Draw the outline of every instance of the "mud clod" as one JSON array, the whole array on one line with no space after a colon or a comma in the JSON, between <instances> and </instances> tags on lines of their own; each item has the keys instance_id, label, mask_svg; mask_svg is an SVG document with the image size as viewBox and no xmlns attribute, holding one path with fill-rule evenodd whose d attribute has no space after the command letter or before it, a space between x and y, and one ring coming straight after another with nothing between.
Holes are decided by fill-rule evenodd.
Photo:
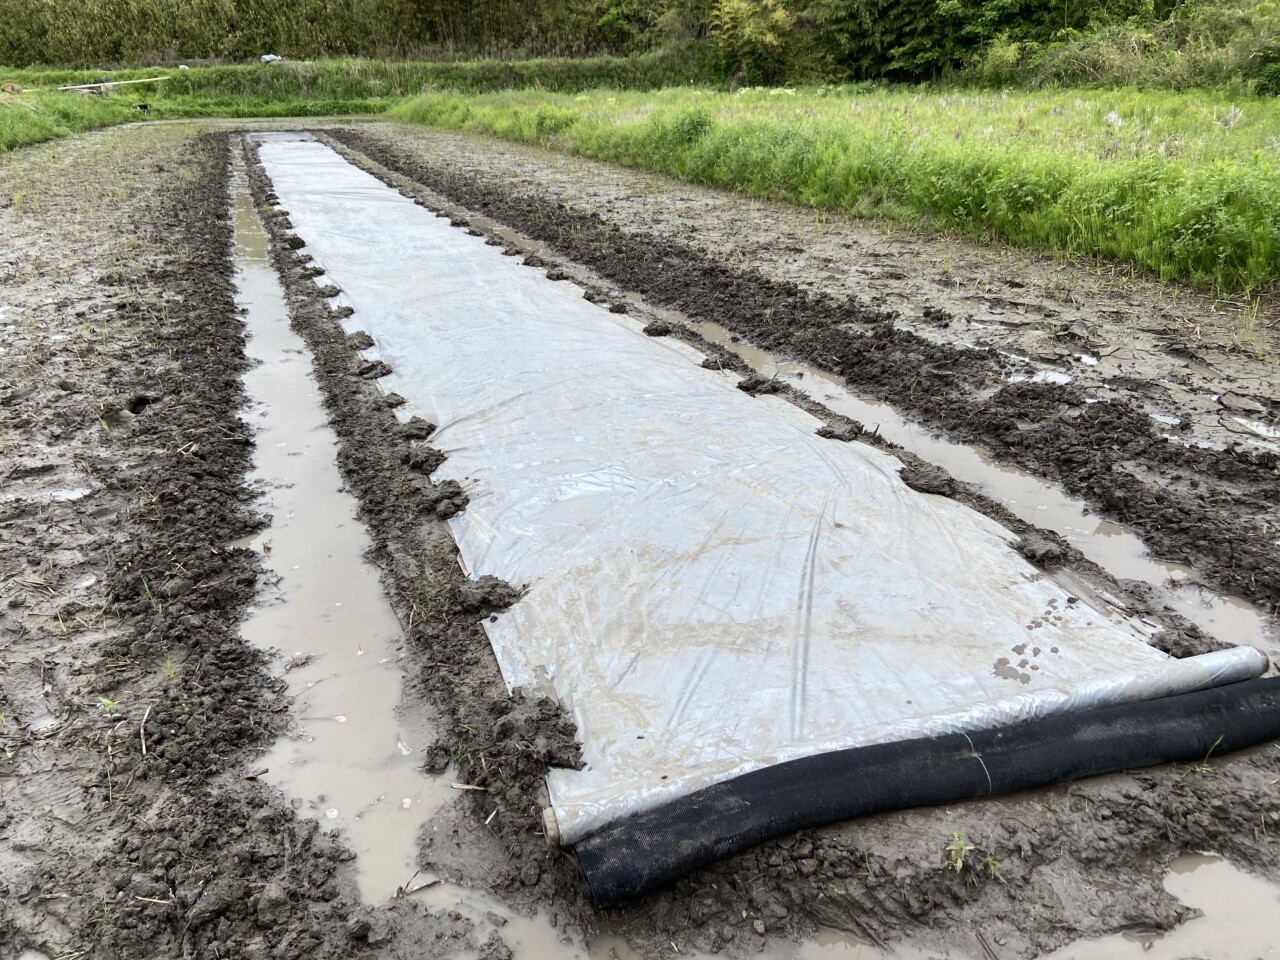
<instances>
[{"instance_id":1,"label":"mud clod","mask_svg":"<svg viewBox=\"0 0 1280 960\"><path fill-rule=\"evenodd\" d=\"M357 370L357 376L363 379L370 380L378 379L387 376L393 372L393 368L386 362L380 359L363 363Z\"/></svg>"},{"instance_id":2,"label":"mud clod","mask_svg":"<svg viewBox=\"0 0 1280 960\"><path fill-rule=\"evenodd\" d=\"M898 453L899 457L904 460L904 465L899 471L899 475L906 485L919 492L951 497L955 492L957 487L955 479L947 472L909 453Z\"/></svg>"},{"instance_id":3,"label":"mud clod","mask_svg":"<svg viewBox=\"0 0 1280 960\"><path fill-rule=\"evenodd\" d=\"M518 601L522 595L521 591L499 579L491 576L486 576L476 580L468 580L456 586L454 590L454 600L460 612L482 616L503 611Z\"/></svg>"},{"instance_id":4,"label":"mud clod","mask_svg":"<svg viewBox=\"0 0 1280 960\"><path fill-rule=\"evenodd\" d=\"M426 441L436 432L437 425L421 417L415 415L400 426L401 435L411 441Z\"/></svg>"},{"instance_id":5,"label":"mud clod","mask_svg":"<svg viewBox=\"0 0 1280 960\"><path fill-rule=\"evenodd\" d=\"M415 443L410 446L406 458L408 466L416 472L429 476L435 472L448 458L443 451L424 443Z\"/></svg>"},{"instance_id":6,"label":"mud clod","mask_svg":"<svg viewBox=\"0 0 1280 960\"><path fill-rule=\"evenodd\" d=\"M1029 534L1022 537L1017 544L1017 550L1027 559L1040 567L1049 567L1062 564L1066 558L1066 554L1061 544L1042 536Z\"/></svg>"},{"instance_id":7,"label":"mud clod","mask_svg":"<svg viewBox=\"0 0 1280 960\"><path fill-rule=\"evenodd\" d=\"M752 374L743 378L737 385L738 389L753 396L779 393L785 388L785 384L776 378Z\"/></svg>"},{"instance_id":8,"label":"mud clod","mask_svg":"<svg viewBox=\"0 0 1280 960\"><path fill-rule=\"evenodd\" d=\"M353 350L359 351L371 348L376 344L371 335L364 331L355 331L347 335L347 344Z\"/></svg>"},{"instance_id":9,"label":"mud clod","mask_svg":"<svg viewBox=\"0 0 1280 960\"><path fill-rule=\"evenodd\" d=\"M822 438L835 440L843 442L851 442L864 434L864 426L860 422L851 420L847 423L837 424L828 424L821 427L816 431L816 435Z\"/></svg>"},{"instance_id":10,"label":"mud clod","mask_svg":"<svg viewBox=\"0 0 1280 960\"><path fill-rule=\"evenodd\" d=\"M258 898L256 908L256 917L259 924L265 926L273 926L287 920L290 910L290 899L284 886L277 880L271 880L264 887Z\"/></svg>"},{"instance_id":11,"label":"mud clod","mask_svg":"<svg viewBox=\"0 0 1280 960\"><path fill-rule=\"evenodd\" d=\"M673 329L670 324L663 321L653 321L645 326L642 332L646 335L652 337L664 337L672 334Z\"/></svg>"}]
</instances>

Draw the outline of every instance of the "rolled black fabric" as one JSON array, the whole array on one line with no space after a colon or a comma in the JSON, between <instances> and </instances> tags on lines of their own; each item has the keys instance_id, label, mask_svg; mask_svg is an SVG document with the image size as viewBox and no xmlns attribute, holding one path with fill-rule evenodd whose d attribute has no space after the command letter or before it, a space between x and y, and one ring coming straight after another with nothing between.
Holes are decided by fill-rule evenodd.
<instances>
[{"instance_id":1,"label":"rolled black fabric","mask_svg":"<svg viewBox=\"0 0 1280 960\"><path fill-rule=\"evenodd\" d=\"M986 731L904 741L827 753L771 766L713 786L605 828L579 843L574 851L594 902L606 907L649 892L689 872L780 835L883 811L949 803L1172 761L1194 761L1280 738L1280 677L1247 681L1157 700L1120 704Z\"/></svg>"}]
</instances>

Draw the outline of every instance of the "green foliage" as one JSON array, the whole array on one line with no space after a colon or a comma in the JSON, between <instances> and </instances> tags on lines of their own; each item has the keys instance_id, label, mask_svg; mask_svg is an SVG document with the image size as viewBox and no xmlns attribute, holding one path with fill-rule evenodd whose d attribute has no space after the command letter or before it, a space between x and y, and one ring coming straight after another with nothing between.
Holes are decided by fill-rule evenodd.
<instances>
[{"instance_id":1,"label":"green foliage","mask_svg":"<svg viewBox=\"0 0 1280 960\"><path fill-rule=\"evenodd\" d=\"M140 118L140 113L132 103L93 97L62 94L14 95L0 94L0 153L28 144L58 138Z\"/></svg>"},{"instance_id":2,"label":"green foliage","mask_svg":"<svg viewBox=\"0 0 1280 960\"><path fill-rule=\"evenodd\" d=\"M945 869L958 873L964 869L965 859L974 848L968 842L966 831L955 831L952 840L945 845L944 850L946 856Z\"/></svg>"},{"instance_id":3,"label":"green foliage","mask_svg":"<svg viewBox=\"0 0 1280 960\"><path fill-rule=\"evenodd\" d=\"M935 76L959 60L960 50L955 25L940 15L936 0L812 0L807 7L815 43L826 51L834 67L836 78L857 80L887 77L907 79Z\"/></svg>"},{"instance_id":4,"label":"green foliage","mask_svg":"<svg viewBox=\"0 0 1280 960\"><path fill-rule=\"evenodd\" d=\"M714 42L724 58L730 72L742 75L748 82L771 83L779 80L787 47L787 38L796 20L780 0L716 0L712 18Z\"/></svg>"},{"instance_id":5,"label":"green foliage","mask_svg":"<svg viewBox=\"0 0 1280 960\"><path fill-rule=\"evenodd\" d=\"M1180 279L1218 291L1257 290L1280 281L1280 102L1261 98L1233 100L1225 95L1089 91L984 94L980 92L826 87L800 90L742 90L735 94L686 89L641 93L602 92L573 96L515 93L467 98L440 93L413 98L390 110L399 119L484 133L659 171L760 196L896 219L1072 256L1100 257L1132 264L1165 279ZM555 123L537 121L539 109Z\"/></svg>"},{"instance_id":6,"label":"green foliage","mask_svg":"<svg viewBox=\"0 0 1280 960\"><path fill-rule=\"evenodd\" d=\"M0 62L12 65L45 64L94 65L217 59L248 59L269 52L296 59L352 55L379 56L529 55L579 55L601 52L608 46L597 24L596 0L287 0L0 0Z\"/></svg>"},{"instance_id":7,"label":"green foliage","mask_svg":"<svg viewBox=\"0 0 1280 960\"><path fill-rule=\"evenodd\" d=\"M1101 86L1135 85L1179 89L1232 85L1258 93L1280 95L1280 4L1274 0L1184 0L1164 10L1155 9L1126 18L1095 16L1086 29L1061 31L1046 42L1032 42L1004 33L972 57L965 72L973 79L998 84Z\"/></svg>"},{"instance_id":8,"label":"green foliage","mask_svg":"<svg viewBox=\"0 0 1280 960\"><path fill-rule=\"evenodd\" d=\"M661 13L660 5L644 0L601 0L596 9L598 16L595 25L605 43L613 50L634 51L642 48L653 35L657 27Z\"/></svg>"},{"instance_id":9,"label":"green foliage","mask_svg":"<svg viewBox=\"0 0 1280 960\"><path fill-rule=\"evenodd\" d=\"M162 86L148 87L143 95L152 101L162 97L237 98L270 101L304 98L335 101L348 101L390 98L441 90L476 93L528 88L565 92L605 88L643 90L709 80L713 76L711 63L676 51L631 57L549 58L528 60L418 61L341 60L199 67L183 70L0 70L0 81L11 81L26 87L46 88L66 84L153 77L162 72L169 77Z\"/></svg>"},{"instance_id":10,"label":"green foliage","mask_svg":"<svg viewBox=\"0 0 1280 960\"><path fill-rule=\"evenodd\" d=\"M0 0L0 64L106 65L245 61L270 51L293 60L358 57L451 61L479 57L496 60L664 52L697 67L696 74L741 84L831 82L883 79L910 81L959 76L988 85L1232 86L1260 93L1280 94L1280 0L287 0ZM567 83L528 76L507 78L469 66L440 84L399 83L406 94L425 89L503 89L535 82L549 89L569 90ZM612 75L603 82L610 86L653 86L646 79ZM359 97L393 95L367 91Z\"/></svg>"},{"instance_id":11,"label":"green foliage","mask_svg":"<svg viewBox=\"0 0 1280 960\"><path fill-rule=\"evenodd\" d=\"M429 91L486 92L516 87L573 93L590 87L642 90L706 80L715 68L708 58L698 61L678 52L631 57L553 58L524 61L399 62L354 60L224 66L165 71L169 79L158 84L120 86L105 98L55 92L59 85L154 77L157 70L89 71L28 69L0 71L0 82L13 82L27 91L20 94L0 94L0 150L143 118L138 105L147 104L152 118L325 116L382 113L405 95ZM545 110L531 121L536 134L549 134L572 120L567 115Z\"/></svg>"}]
</instances>

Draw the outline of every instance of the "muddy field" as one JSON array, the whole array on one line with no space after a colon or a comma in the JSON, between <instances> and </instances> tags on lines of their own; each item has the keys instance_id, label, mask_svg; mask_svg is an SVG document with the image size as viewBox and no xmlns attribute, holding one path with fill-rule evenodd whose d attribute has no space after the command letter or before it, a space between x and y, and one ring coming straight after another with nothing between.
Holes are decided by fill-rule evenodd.
<instances>
[{"instance_id":1,"label":"muddy field","mask_svg":"<svg viewBox=\"0 0 1280 960\"><path fill-rule=\"evenodd\" d=\"M608 915L591 908L571 859L542 838L540 774L577 758L572 725L550 700L508 699L479 620L518 599L509 585L465 579L443 521L467 505L461 489L428 479L439 462L426 423L400 423L371 366L338 322L345 308L309 262L245 135L224 125L159 124L120 129L16 152L0 165L0 561L0 957L333 957L803 955L897 946L904 956L1035 957L1083 937L1171 927L1193 915L1162 883L1179 854L1212 852L1261 877L1280 881L1280 749L1275 743L1190 768L1170 765L1017 796L869 818L771 842ZM906 235L511 146L381 124L326 124L314 130L353 162L528 264L701 349L825 418L838 436L897 452L912 486L951 496L1010 526L1028 558L1159 627L1155 643L1180 656L1249 641L1274 654L1280 589L1280 414L1273 315L1081 266ZM312 448L336 462L393 627L385 655L405 677L396 720L425 782L421 830L408 852L355 854L351 837L290 792L276 745L314 720L298 710L307 663L262 627L263 598L288 578L285 529L272 514L262 395L256 393L242 263L246 229L265 229L261 259L300 345L281 348L308 361L332 438ZM946 871L944 847L959 829L993 870Z\"/></svg>"}]
</instances>

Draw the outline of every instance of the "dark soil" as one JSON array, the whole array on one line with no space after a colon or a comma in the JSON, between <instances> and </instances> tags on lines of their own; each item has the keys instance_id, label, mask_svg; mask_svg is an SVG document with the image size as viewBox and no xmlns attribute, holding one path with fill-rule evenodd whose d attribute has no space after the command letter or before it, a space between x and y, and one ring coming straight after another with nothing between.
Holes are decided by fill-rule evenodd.
<instances>
[{"instance_id":1,"label":"dark soil","mask_svg":"<svg viewBox=\"0 0 1280 960\"><path fill-rule=\"evenodd\" d=\"M260 655L240 640L237 623L257 587L256 555L227 545L261 525L244 480L253 450L248 427L237 417L243 403L244 342L233 298L227 183L229 148L226 137L209 134L189 139L182 155L189 177L159 182L152 214L136 227L145 256L98 281L114 304L97 362L87 363L53 416L37 401L49 440L57 445L81 434L83 466L98 484L94 509L78 529L50 525L33 545L16 522L3 547L20 564L22 550L53 551L72 534L84 565L100 564L107 591L97 611L74 603L62 607L63 638L35 635L26 641L46 644L42 671L59 680L43 697L59 724L52 742L18 736L14 771L0 777L81 779L82 796L65 798L95 828L85 835L26 850L26 862L0 882L0 953L11 957L31 946L53 955L102 957L199 957L236 956L295 958L351 955L346 920L361 910L338 872L350 855L311 822L298 822L282 798L245 776L246 759L282 731L286 706ZM40 812L13 803L4 818L17 837L37 827ZM91 631L77 654L74 636L93 623L78 611L101 616L102 634ZM6 420L25 433L34 427L21 421L22 402L5 406ZM60 357L54 347L45 366L73 368L83 356ZM40 917L55 906L56 925ZM9 707L11 725L23 715Z\"/></svg>"}]
</instances>

